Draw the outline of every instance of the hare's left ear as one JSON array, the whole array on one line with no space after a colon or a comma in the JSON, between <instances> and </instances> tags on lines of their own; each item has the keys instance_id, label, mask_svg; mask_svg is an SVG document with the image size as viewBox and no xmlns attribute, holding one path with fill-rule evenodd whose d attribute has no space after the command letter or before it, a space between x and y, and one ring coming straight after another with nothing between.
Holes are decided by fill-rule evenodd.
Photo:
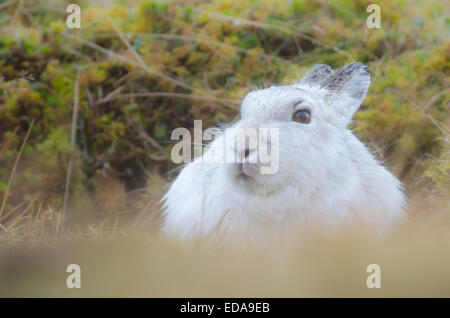
<instances>
[{"instance_id":1,"label":"hare's left ear","mask_svg":"<svg viewBox=\"0 0 450 318\"><path fill-rule=\"evenodd\" d=\"M335 71L321 83L321 87L327 90L326 99L327 101L345 121L347 123L352 120L353 115L358 109L365 98L371 80L370 73L367 66L361 63L354 62Z\"/></svg>"}]
</instances>

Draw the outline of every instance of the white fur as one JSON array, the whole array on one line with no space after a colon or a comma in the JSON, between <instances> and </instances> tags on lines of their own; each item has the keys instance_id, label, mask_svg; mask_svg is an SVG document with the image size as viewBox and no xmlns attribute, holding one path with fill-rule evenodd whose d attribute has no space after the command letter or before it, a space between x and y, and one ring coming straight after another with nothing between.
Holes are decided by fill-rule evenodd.
<instances>
[{"instance_id":1,"label":"white fur","mask_svg":"<svg viewBox=\"0 0 450 318\"><path fill-rule=\"evenodd\" d=\"M399 180L377 161L364 145L346 127L364 99L370 82L370 74L365 66L359 63L353 63L337 71L325 66L318 67L308 74L317 76L308 76L292 86L277 86L250 92L243 100L240 120L231 129L239 127L276 127L280 129L280 158L279 171L272 175L262 175L250 168L245 172L252 178L243 180L237 176L237 164L204 163L201 157L185 166L164 198L164 230L167 234L181 238L244 237L257 239L270 233L294 232L315 222L335 227L342 224L360 221L375 221L377 228L386 229L403 219L405 200ZM293 111L307 107L312 115L310 124L302 124L292 120ZM206 154L223 145L222 137L211 143ZM301 100L301 104L295 110L292 105Z\"/></svg>"}]
</instances>

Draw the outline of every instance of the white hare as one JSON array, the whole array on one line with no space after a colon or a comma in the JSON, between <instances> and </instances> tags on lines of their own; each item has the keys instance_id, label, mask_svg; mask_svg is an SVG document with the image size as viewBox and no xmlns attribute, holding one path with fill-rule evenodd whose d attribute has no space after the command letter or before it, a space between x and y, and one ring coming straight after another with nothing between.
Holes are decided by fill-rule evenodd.
<instances>
[{"instance_id":1,"label":"white hare","mask_svg":"<svg viewBox=\"0 0 450 318\"><path fill-rule=\"evenodd\" d=\"M295 231L317 222L333 227L358 220L373 221L377 228L386 229L404 218L405 199L400 181L377 161L369 151L352 133L347 127L366 95L370 82L370 73L364 64L353 63L334 71L328 65L318 65L292 86L276 86L251 92L243 99L240 119L229 130L234 131L240 128L276 128L280 132L277 147L279 155L279 168L275 173L261 174L261 161L251 161L252 156L257 156L257 146L264 142L271 143L271 138L261 139L256 147L244 144L225 147L226 151L234 153L239 160L233 163L205 161L205 157L219 152L214 150L224 147L224 137L215 138L203 156L186 165L171 186L164 199L164 222L163 229L167 234L182 238L241 237L254 238L272 233Z\"/></svg>"}]
</instances>

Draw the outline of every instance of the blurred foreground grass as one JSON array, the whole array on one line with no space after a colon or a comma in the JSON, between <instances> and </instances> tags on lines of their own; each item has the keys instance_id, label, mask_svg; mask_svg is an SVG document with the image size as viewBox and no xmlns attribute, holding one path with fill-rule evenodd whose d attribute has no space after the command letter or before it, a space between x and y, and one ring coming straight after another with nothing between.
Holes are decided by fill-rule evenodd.
<instances>
[{"instance_id":1,"label":"blurred foreground grass","mask_svg":"<svg viewBox=\"0 0 450 318\"><path fill-rule=\"evenodd\" d=\"M209 246L201 242L193 243L169 242L154 234L120 231L113 234L99 233L71 239L45 240L29 244L15 244L11 249L0 248L0 297L41 297L261 297L432 297L450 297L450 237L448 211L443 212L432 221L428 218L419 218L398 229L393 233L380 239L370 235L363 229L351 229L326 235L312 232L296 240L275 243L262 247L246 245L235 247L217 245ZM67 289L66 284L66 266L74 263L81 266L81 289ZM381 265L381 289L370 289L366 288L367 266L374 263Z\"/></svg>"}]
</instances>

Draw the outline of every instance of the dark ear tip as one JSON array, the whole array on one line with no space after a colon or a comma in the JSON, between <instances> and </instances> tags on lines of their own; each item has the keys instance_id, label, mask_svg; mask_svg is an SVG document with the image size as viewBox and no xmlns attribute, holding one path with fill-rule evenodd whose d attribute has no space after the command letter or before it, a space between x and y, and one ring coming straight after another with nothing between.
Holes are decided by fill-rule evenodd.
<instances>
[{"instance_id":1,"label":"dark ear tip","mask_svg":"<svg viewBox=\"0 0 450 318\"><path fill-rule=\"evenodd\" d=\"M370 76L371 74L372 73L367 65L361 64L363 65L362 69L368 73Z\"/></svg>"},{"instance_id":2,"label":"dark ear tip","mask_svg":"<svg viewBox=\"0 0 450 318\"><path fill-rule=\"evenodd\" d=\"M325 80L334 72L332 68L328 65L322 64L316 64L308 73L304 75L304 77L300 79L299 83L306 83L319 84Z\"/></svg>"},{"instance_id":3,"label":"dark ear tip","mask_svg":"<svg viewBox=\"0 0 450 318\"><path fill-rule=\"evenodd\" d=\"M368 66L362 63L358 62L354 62L345 66L345 68L352 69L357 70L355 69L360 69L366 71L370 76L371 72L368 67Z\"/></svg>"},{"instance_id":4,"label":"dark ear tip","mask_svg":"<svg viewBox=\"0 0 450 318\"><path fill-rule=\"evenodd\" d=\"M315 70L319 70L324 71L328 73L329 73L333 72L333 70L329 65L323 64L317 64L314 68Z\"/></svg>"}]
</instances>

